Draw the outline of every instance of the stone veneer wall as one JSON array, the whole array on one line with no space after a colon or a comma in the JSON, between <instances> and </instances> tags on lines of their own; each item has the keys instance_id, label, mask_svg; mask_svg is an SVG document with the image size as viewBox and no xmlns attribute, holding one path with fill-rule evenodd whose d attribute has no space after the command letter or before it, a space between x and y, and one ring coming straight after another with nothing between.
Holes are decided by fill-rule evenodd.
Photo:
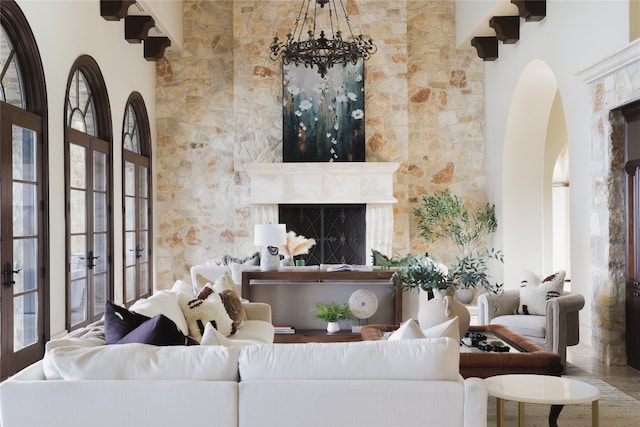
<instances>
[{"instance_id":1,"label":"stone veneer wall","mask_svg":"<svg viewBox=\"0 0 640 427\"><path fill-rule=\"evenodd\" d=\"M300 6L298 1L184 0L184 46L182 51L170 47L157 67L157 141L155 152L156 284L160 289L170 286L174 280L187 278L190 266L226 254L245 256L254 251L248 176L245 171L246 165L255 162L281 162L281 112L282 76L280 63L269 60L268 47L275 33L282 39L291 28ZM437 255L437 248L428 248L417 238L412 210L423 194L448 188L477 202L483 202L485 177L483 128L484 106L482 63L473 50L456 51L454 31L454 3L450 1L420 1L344 0L354 29L371 36L379 50L365 65L366 97L366 159L375 162L401 162L395 178L394 195L399 201L394 210L394 252L423 251L428 249Z\"/></svg>"},{"instance_id":2,"label":"stone veneer wall","mask_svg":"<svg viewBox=\"0 0 640 427\"><path fill-rule=\"evenodd\" d=\"M594 357L610 365L626 365L625 324L625 207L624 203L626 175L624 171L625 158L624 119L619 111L612 111L635 100L640 100L640 40L636 40L626 48L586 70L583 75L589 83L592 109L591 126L591 169L593 194L591 252L593 294L592 299L592 324L593 336L591 340Z\"/></svg>"}]
</instances>

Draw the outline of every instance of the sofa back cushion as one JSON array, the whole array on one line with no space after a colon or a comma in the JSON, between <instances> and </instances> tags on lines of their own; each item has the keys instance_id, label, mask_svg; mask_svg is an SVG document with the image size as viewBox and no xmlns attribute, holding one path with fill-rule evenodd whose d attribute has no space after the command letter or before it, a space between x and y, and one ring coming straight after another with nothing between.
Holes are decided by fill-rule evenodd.
<instances>
[{"instance_id":1,"label":"sofa back cushion","mask_svg":"<svg viewBox=\"0 0 640 427\"><path fill-rule=\"evenodd\" d=\"M47 379L83 380L87 379L178 380L238 381L238 349L219 346L187 346L161 347L138 343L132 344L111 345L92 347L71 344L50 349L45 355L47 367Z\"/></svg>"},{"instance_id":2,"label":"sofa back cushion","mask_svg":"<svg viewBox=\"0 0 640 427\"><path fill-rule=\"evenodd\" d=\"M285 379L370 379L407 380L460 380L459 371L459 343L449 337L442 338L389 341L374 341L339 343L277 344L269 346L249 346L240 349L239 364L240 377L242 381Z\"/></svg>"}]
</instances>

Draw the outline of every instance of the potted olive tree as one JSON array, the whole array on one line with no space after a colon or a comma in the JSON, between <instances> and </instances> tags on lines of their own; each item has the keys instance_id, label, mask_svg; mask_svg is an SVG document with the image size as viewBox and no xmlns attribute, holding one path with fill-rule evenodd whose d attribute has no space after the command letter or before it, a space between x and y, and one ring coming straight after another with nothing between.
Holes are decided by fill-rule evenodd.
<instances>
[{"instance_id":1,"label":"potted olive tree","mask_svg":"<svg viewBox=\"0 0 640 427\"><path fill-rule=\"evenodd\" d=\"M315 307L316 317L320 320L327 322L327 333L334 333L340 331L339 321L343 320L354 319L354 317L349 307L349 303L338 304L333 302L329 304L318 303Z\"/></svg>"},{"instance_id":2,"label":"potted olive tree","mask_svg":"<svg viewBox=\"0 0 640 427\"><path fill-rule=\"evenodd\" d=\"M470 303L477 287L484 287L488 292L497 293L502 291L503 285L491 281L488 271L488 262L493 259L503 263L502 252L493 248L488 248L483 245L485 237L497 230L497 222L495 216L495 206L488 203L472 211L459 196L454 195L447 189L441 192L427 195L423 197L420 205L415 208L413 212L418 221L419 236L429 243L444 240L452 244L456 254L455 263L448 269L447 280L458 290L456 294L457 298L462 299L459 291L467 289L471 297L461 302Z\"/></svg>"}]
</instances>

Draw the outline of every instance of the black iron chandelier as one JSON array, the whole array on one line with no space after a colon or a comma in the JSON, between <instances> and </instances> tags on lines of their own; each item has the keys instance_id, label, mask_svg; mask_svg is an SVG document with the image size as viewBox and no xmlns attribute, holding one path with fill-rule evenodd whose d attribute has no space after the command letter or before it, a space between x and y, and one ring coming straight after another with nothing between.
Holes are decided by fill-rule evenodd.
<instances>
[{"instance_id":1,"label":"black iron chandelier","mask_svg":"<svg viewBox=\"0 0 640 427\"><path fill-rule=\"evenodd\" d=\"M352 41L343 40L336 0L303 0L296 20L293 33L287 34L287 40L281 43L276 35L270 46L270 56L273 61L278 60L281 56L284 66L292 63L310 68L316 66L321 77L325 76L328 69L337 64L345 65L349 62L355 65L360 58L366 60L378 50L372 39L365 40L363 35L354 36L343 0L338 1ZM322 10L328 4L329 23L332 38L327 38L324 30L320 31L319 39L315 37L316 32L318 4ZM307 23L309 19L308 40L301 40L304 27ZM312 1L314 4L312 12L311 9ZM308 16L311 11L314 17ZM303 11L304 17L301 22Z\"/></svg>"}]
</instances>

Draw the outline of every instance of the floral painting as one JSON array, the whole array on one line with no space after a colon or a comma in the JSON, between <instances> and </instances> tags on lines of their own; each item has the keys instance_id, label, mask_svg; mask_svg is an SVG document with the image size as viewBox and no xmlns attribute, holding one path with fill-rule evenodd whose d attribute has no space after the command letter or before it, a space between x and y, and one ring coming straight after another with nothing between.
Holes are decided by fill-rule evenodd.
<instances>
[{"instance_id":1,"label":"floral painting","mask_svg":"<svg viewBox=\"0 0 640 427\"><path fill-rule=\"evenodd\" d=\"M330 68L323 79L315 68L307 68L290 64L283 66L283 162L335 162L365 161L364 90L364 61L360 59L355 65L349 63L345 66L338 64Z\"/></svg>"}]
</instances>

